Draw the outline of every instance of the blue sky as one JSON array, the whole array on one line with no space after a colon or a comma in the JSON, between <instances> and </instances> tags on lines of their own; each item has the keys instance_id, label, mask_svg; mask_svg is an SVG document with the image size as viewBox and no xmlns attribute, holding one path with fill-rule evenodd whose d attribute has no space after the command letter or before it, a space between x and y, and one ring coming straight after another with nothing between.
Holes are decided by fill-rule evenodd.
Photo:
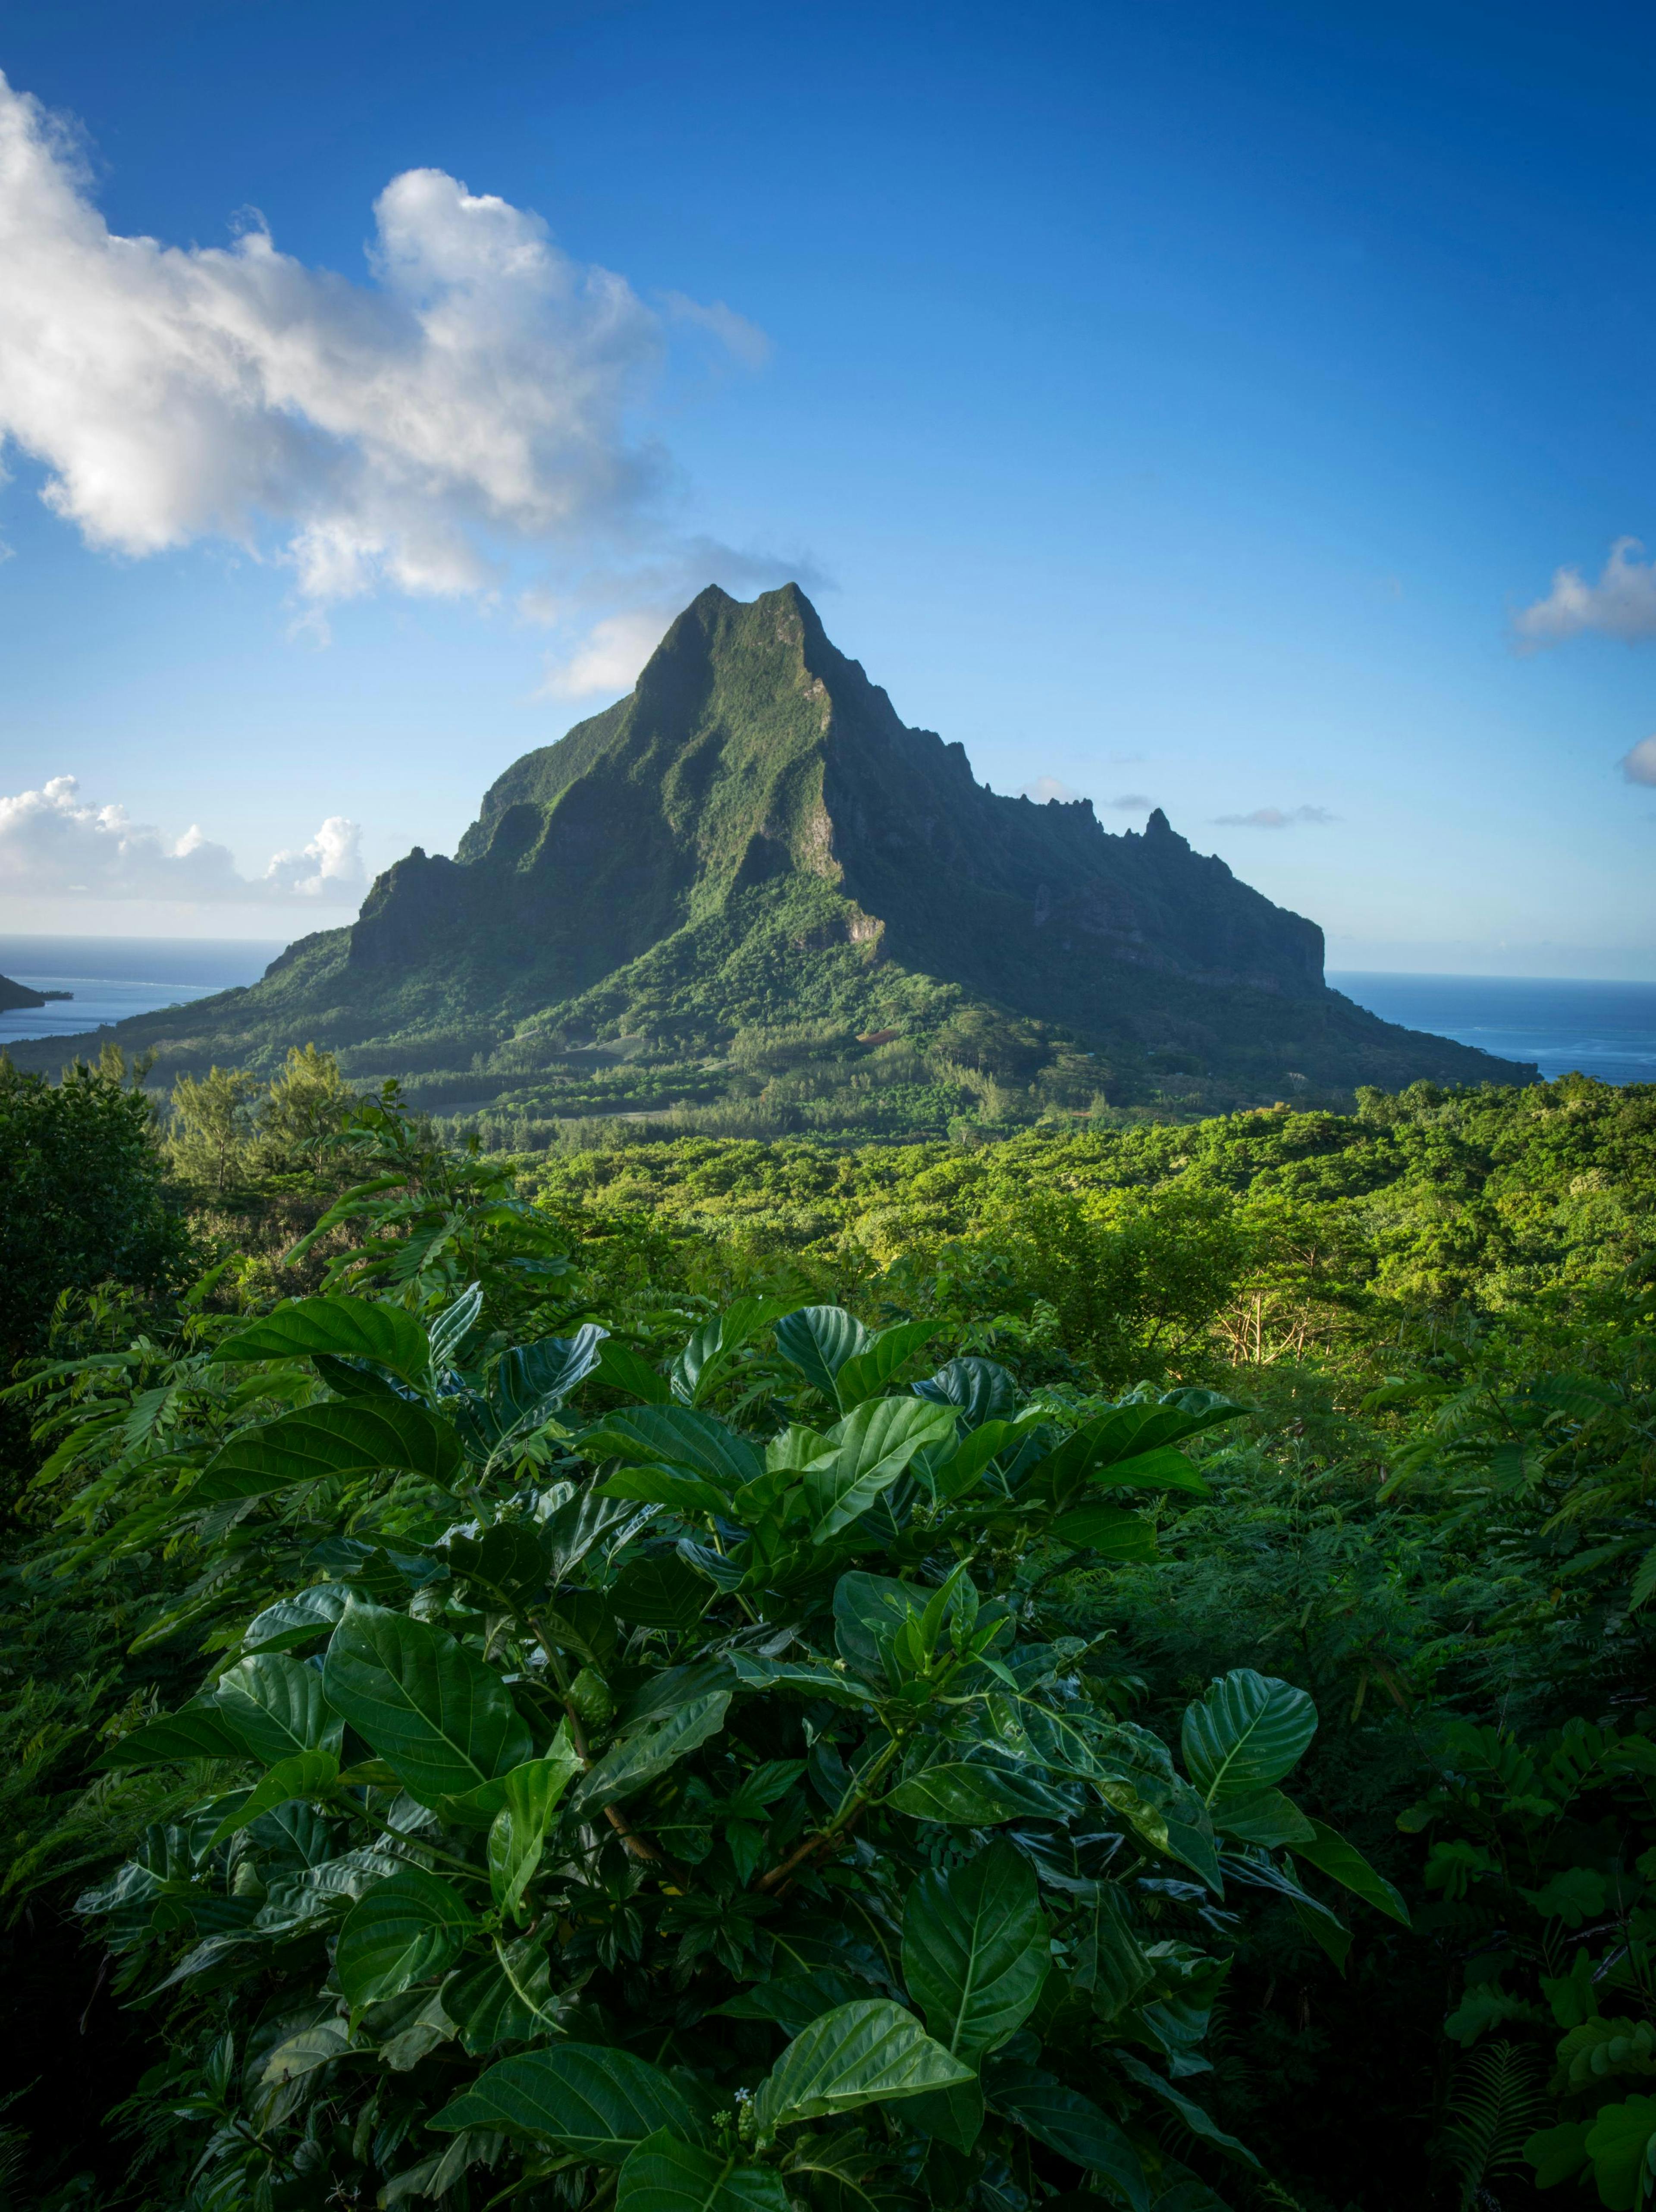
<instances>
[{"instance_id":1,"label":"blue sky","mask_svg":"<svg viewBox=\"0 0 1656 2212\"><path fill-rule=\"evenodd\" d=\"M15 0L0 25L13 160L0 159L0 422L10 426L0 539L0 927L276 937L346 919L359 882L414 843L450 850L496 772L619 693L665 616L713 576L743 595L794 574L906 719L959 739L997 790L1052 780L1125 829L1157 802L1195 845L1328 930L1331 965L1656 977L1656 580L1626 538L1656 540L1649 366L1656 33L1629 7L971 6L404 5Z\"/></svg>"}]
</instances>

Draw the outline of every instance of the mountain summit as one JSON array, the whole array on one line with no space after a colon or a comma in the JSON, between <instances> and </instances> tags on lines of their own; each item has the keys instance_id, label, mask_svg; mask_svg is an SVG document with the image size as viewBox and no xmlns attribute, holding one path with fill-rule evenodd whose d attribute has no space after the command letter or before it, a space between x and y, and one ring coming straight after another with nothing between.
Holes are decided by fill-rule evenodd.
<instances>
[{"instance_id":1,"label":"mountain summit","mask_svg":"<svg viewBox=\"0 0 1656 2212\"><path fill-rule=\"evenodd\" d=\"M1521 1080L1528 1070L1381 1023L1324 985L1322 932L1238 881L1219 859L1198 855L1156 810L1143 833L1107 834L1086 800L1040 805L998 795L975 781L962 746L901 722L885 693L829 641L809 599L792 584L744 605L710 586L675 621L627 698L514 763L490 787L452 860L416 850L376 880L354 926L300 940L252 988L120 1025L179 1065L200 1056L199 1037L259 1064L304 1037L406 1068L463 1067L504 1051L514 1066L625 1037L658 1054L720 1052L740 1030L816 1023L862 1034L925 1034L971 1006L1107 1050L1132 1091L1172 1070L1205 1086L1204 1103L1412 1079Z\"/></svg>"}]
</instances>

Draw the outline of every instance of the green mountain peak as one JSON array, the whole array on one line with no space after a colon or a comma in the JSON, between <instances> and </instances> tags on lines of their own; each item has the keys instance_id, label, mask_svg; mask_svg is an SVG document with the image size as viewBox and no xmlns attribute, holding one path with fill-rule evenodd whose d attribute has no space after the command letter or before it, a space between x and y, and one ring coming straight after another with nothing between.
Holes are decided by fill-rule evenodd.
<instances>
[{"instance_id":1,"label":"green mountain peak","mask_svg":"<svg viewBox=\"0 0 1656 2212\"><path fill-rule=\"evenodd\" d=\"M174 1065L191 1064L209 1048L264 1064L304 1039L370 1054L386 1067L456 1066L505 1049L518 1059L627 1035L661 1052L717 1052L743 1028L813 1022L921 1035L974 1003L1135 1055L1168 1054L1238 1097L1283 1085L1521 1079L1513 1065L1382 1024L1324 986L1322 932L1238 881L1222 860L1197 854L1157 808L1142 832L1107 833L1085 800L1037 805L979 785L961 746L901 722L885 693L831 643L810 599L792 583L745 604L710 586L676 617L627 697L510 765L488 788L452 860L416 849L377 879L353 926L301 940L249 989L120 1025Z\"/></svg>"}]
</instances>

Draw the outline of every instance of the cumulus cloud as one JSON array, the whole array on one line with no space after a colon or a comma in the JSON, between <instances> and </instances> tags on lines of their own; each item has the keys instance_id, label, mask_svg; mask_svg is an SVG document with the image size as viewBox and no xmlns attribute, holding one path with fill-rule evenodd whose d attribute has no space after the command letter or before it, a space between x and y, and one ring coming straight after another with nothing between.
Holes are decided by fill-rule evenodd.
<instances>
[{"instance_id":1,"label":"cumulus cloud","mask_svg":"<svg viewBox=\"0 0 1656 2212\"><path fill-rule=\"evenodd\" d=\"M174 840L153 826L135 823L119 804L95 805L82 799L75 776L52 778L41 789L0 798L0 878L8 894L107 900L137 899L192 903L357 904L367 887L357 824L343 817L329 817L306 847L274 855L261 878L243 877L228 848L209 840L195 824Z\"/></svg>"},{"instance_id":2,"label":"cumulus cloud","mask_svg":"<svg viewBox=\"0 0 1656 2212\"><path fill-rule=\"evenodd\" d=\"M1313 805L1304 805L1289 811L1269 805L1247 813L1222 815L1214 818L1216 825L1277 830L1297 825L1324 825L1332 823L1337 817L1326 809Z\"/></svg>"},{"instance_id":3,"label":"cumulus cloud","mask_svg":"<svg viewBox=\"0 0 1656 2212\"><path fill-rule=\"evenodd\" d=\"M1626 536L1614 543L1600 575L1595 583L1588 583L1577 568L1562 568L1556 571L1549 595L1518 614L1513 625L1521 647L1528 650L1556 644L1593 630L1630 643L1656 636L1656 563L1641 562L1636 556L1643 550L1641 540Z\"/></svg>"},{"instance_id":4,"label":"cumulus cloud","mask_svg":"<svg viewBox=\"0 0 1656 2212\"><path fill-rule=\"evenodd\" d=\"M1624 756L1620 764L1624 779L1630 783L1646 786L1656 786L1656 735L1641 739Z\"/></svg>"},{"instance_id":5,"label":"cumulus cloud","mask_svg":"<svg viewBox=\"0 0 1656 2212\"><path fill-rule=\"evenodd\" d=\"M1022 787L1018 795L1038 804L1052 803L1075 804L1082 795L1051 775L1041 775Z\"/></svg>"},{"instance_id":6,"label":"cumulus cloud","mask_svg":"<svg viewBox=\"0 0 1656 2212\"><path fill-rule=\"evenodd\" d=\"M316 604L390 586L415 593L483 591L497 581L501 549L633 530L669 470L661 450L631 438L627 412L662 352L664 321L620 276L564 253L538 216L430 168L394 177L375 204L369 284L355 282L283 254L257 221L227 248L180 247L112 233L91 199L87 173L65 129L0 76L0 435L45 469L45 501L96 547L141 556L214 537L290 562L303 595ZM695 320L741 360L757 361L762 336L722 303L707 309L674 296L670 319Z\"/></svg>"}]
</instances>

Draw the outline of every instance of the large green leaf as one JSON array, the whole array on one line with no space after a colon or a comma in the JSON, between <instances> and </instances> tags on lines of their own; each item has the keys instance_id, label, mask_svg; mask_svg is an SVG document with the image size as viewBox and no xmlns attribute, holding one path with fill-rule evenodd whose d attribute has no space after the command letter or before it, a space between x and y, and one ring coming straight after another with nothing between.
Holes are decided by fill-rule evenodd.
<instances>
[{"instance_id":1,"label":"large green leaf","mask_svg":"<svg viewBox=\"0 0 1656 2212\"><path fill-rule=\"evenodd\" d=\"M427 1804L460 1796L525 1762L534 1749L529 1732L500 1676L476 1655L441 1629L376 1607L353 1604L331 1638L322 1678L328 1701L390 1765L412 1795Z\"/></svg>"},{"instance_id":2,"label":"large green leaf","mask_svg":"<svg viewBox=\"0 0 1656 2212\"><path fill-rule=\"evenodd\" d=\"M1012 1376L1000 1364L981 1358L968 1356L949 1360L931 1377L913 1386L915 1394L958 1407L962 1428L972 1432L990 1420L1008 1421L1016 1410L1017 1390Z\"/></svg>"},{"instance_id":3,"label":"large green leaf","mask_svg":"<svg viewBox=\"0 0 1656 2212\"><path fill-rule=\"evenodd\" d=\"M842 1413L848 1413L880 1392L905 1362L939 1333L940 1324L933 1321L918 1320L897 1324L877 1332L863 1349L843 1360L834 1376L834 1397Z\"/></svg>"},{"instance_id":4,"label":"large green leaf","mask_svg":"<svg viewBox=\"0 0 1656 2212\"><path fill-rule=\"evenodd\" d=\"M332 1750L308 1750L282 1759L272 1765L251 1792L237 1794L240 1800L225 1816L212 1834L209 1848L214 1847L243 1827L293 1802L327 1796L339 1778L339 1760Z\"/></svg>"},{"instance_id":5,"label":"large green leaf","mask_svg":"<svg viewBox=\"0 0 1656 2212\"><path fill-rule=\"evenodd\" d=\"M325 1401L240 1431L215 1455L197 1482L176 1502L179 1510L258 1496L294 1484L325 1478L350 1479L385 1470L409 1470L446 1487L462 1462L459 1440L452 1428L416 1404L388 1401Z\"/></svg>"},{"instance_id":6,"label":"large green leaf","mask_svg":"<svg viewBox=\"0 0 1656 2212\"><path fill-rule=\"evenodd\" d=\"M549 1418L586 1376L597 1367L608 1332L597 1323L584 1324L572 1339L549 1337L511 1348L500 1357L492 1378L490 1395L500 1418L511 1428L520 1429Z\"/></svg>"},{"instance_id":7,"label":"large green leaf","mask_svg":"<svg viewBox=\"0 0 1656 2212\"><path fill-rule=\"evenodd\" d=\"M620 2166L638 2143L664 2129L695 2141L706 2134L701 2116L681 2083L661 2069L625 2051L570 2042L502 2060L488 2069L427 2124L450 2133L468 2128L499 2129L542 2138L573 2156L611 2166Z\"/></svg>"},{"instance_id":8,"label":"large green leaf","mask_svg":"<svg viewBox=\"0 0 1656 2212\"><path fill-rule=\"evenodd\" d=\"M1068 1819L1080 1803L1080 1791L1067 1794L1034 1772L1025 1773L1007 1766L942 1756L917 1765L890 1792L884 1802L891 1810L927 1821L974 1826L993 1826L1019 1817Z\"/></svg>"},{"instance_id":9,"label":"large green leaf","mask_svg":"<svg viewBox=\"0 0 1656 2212\"><path fill-rule=\"evenodd\" d=\"M173 1714L152 1721L119 1738L94 1762L97 1767L106 1769L206 1759L246 1759L246 1744L209 1697L195 1699Z\"/></svg>"},{"instance_id":10,"label":"large green leaf","mask_svg":"<svg viewBox=\"0 0 1656 2212\"><path fill-rule=\"evenodd\" d=\"M345 1584L333 1582L317 1583L264 1608L251 1621L242 1638L244 1650L282 1651L298 1649L330 1633L345 1610L352 1594Z\"/></svg>"},{"instance_id":11,"label":"large green leaf","mask_svg":"<svg viewBox=\"0 0 1656 2212\"><path fill-rule=\"evenodd\" d=\"M740 2019L761 2019L774 2021L790 2039L797 2035L813 2021L865 1993L866 1984L859 1985L853 1977L827 1966L804 1972L788 1974L749 1986L714 2009L721 2016Z\"/></svg>"},{"instance_id":12,"label":"large green leaf","mask_svg":"<svg viewBox=\"0 0 1656 2212\"><path fill-rule=\"evenodd\" d=\"M470 2056L482 2056L503 2043L540 2040L556 2025L549 2009L550 1972L545 1932L525 1936L511 1946L497 1943L490 1954L464 1963L459 1972L443 1985L442 2009L460 2031L463 2045Z\"/></svg>"},{"instance_id":13,"label":"large green leaf","mask_svg":"<svg viewBox=\"0 0 1656 2212\"><path fill-rule=\"evenodd\" d=\"M340 1929L335 1964L340 1984L355 2011L373 2000L389 1998L446 1969L458 1954L478 1924L465 1900L446 1880L411 1864L370 1888L352 1908Z\"/></svg>"},{"instance_id":14,"label":"large green leaf","mask_svg":"<svg viewBox=\"0 0 1656 2212\"><path fill-rule=\"evenodd\" d=\"M933 2036L953 2055L968 2059L998 2047L1014 2033L1033 2009L1050 1965L1050 1941L1033 1867L1010 1843L999 1839L946 1875L935 1870L919 1876L909 1892L903 1916L902 1964L910 1997L919 2004Z\"/></svg>"},{"instance_id":15,"label":"large green leaf","mask_svg":"<svg viewBox=\"0 0 1656 2212\"><path fill-rule=\"evenodd\" d=\"M1314 1825L1282 1790L1271 1786L1260 1790L1243 1795L1222 1794L1212 1804L1211 1817L1216 1829L1232 1839L1271 1848L1291 1844L1296 1850L1315 1842Z\"/></svg>"},{"instance_id":16,"label":"large green leaf","mask_svg":"<svg viewBox=\"0 0 1656 2212\"><path fill-rule=\"evenodd\" d=\"M1239 2162L1259 2171L1260 2162L1255 2154L1237 2138L1222 2129L1202 2106L1189 2099L1142 2060L1128 2051L1118 2051L1117 2062L1131 2077L1175 2112L1192 2133Z\"/></svg>"},{"instance_id":17,"label":"large green leaf","mask_svg":"<svg viewBox=\"0 0 1656 2212\"><path fill-rule=\"evenodd\" d=\"M1121 1465L1120 1481L1130 1482L1139 1479L1125 1463L1140 1461L1206 1429L1239 1417L1247 1408L1205 1392L1176 1392L1161 1402L1132 1401L1110 1408L1071 1434L1034 1471L1029 1480L1035 1492L1062 1503L1077 1496L1089 1480L1095 1480L1107 1470ZM1203 1487L1192 1469L1192 1487Z\"/></svg>"},{"instance_id":18,"label":"large green leaf","mask_svg":"<svg viewBox=\"0 0 1656 2212\"><path fill-rule=\"evenodd\" d=\"M611 1336L604 1342L594 1373L599 1382L622 1391L628 1397L649 1405L667 1402L671 1394L670 1381L648 1362L637 1350Z\"/></svg>"},{"instance_id":19,"label":"large green leaf","mask_svg":"<svg viewBox=\"0 0 1656 2212\"><path fill-rule=\"evenodd\" d=\"M1119 1488L1137 1488L1181 1491L1204 1498L1211 1495L1210 1487L1187 1455L1177 1447L1165 1446L1141 1454L1135 1454L1102 1468L1095 1468L1089 1474L1088 1489L1093 1492Z\"/></svg>"},{"instance_id":20,"label":"large green leaf","mask_svg":"<svg viewBox=\"0 0 1656 2212\"><path fill-rule=\"evenodd\" d=\"M542 1858L545 1837L564 1791L581 1765L567 1738L567 1723L563 1724L548 1757L525 1764L506 1775L500 1784L504 1801L491 1826L488 1843L489 1877L495 1902L503 1912L514 1912Z\"/></svg>"},{"instance_id":21,"label":"large green leaf","mask_svg":"<svg viewBox=\"0 0 1656 2212\"><path fill-rule=\"evenodd\" d=\"M582 1454L594 1462L617 1456L634 1464L658 1463L682 1468L707 1480L725 1495L763 1474L763 1457L747 1439L719 1418L679 1404L633 1407L604 1415L599 1426L582 1438Z\"/></svg>"},{"instance_id":22,"label":"large green leaf","mask_svg":"<svg viewBox=\"0 0 1656 2212\"><path fill-rule=\"evenodd\" d=\"M362 1297L320 1296L294 1300L219 1342L209 1357L215 1363L248 1363L327 1355L373 1361L413 1382L422 1380L430 1364L430 1346L425 1326L404 1309Z\"/></svg>"},{"instance_id":23,"label":"large green leaf","mask_svg":"<svg viewBox=\"0 0 1656 2212\"><path fill-rule=\"evenodd\" d=\"M1591 2160L1601 2203L1613 2212L1628 2212L1648 2197L1656 2178L1656 2098L1641 2095L1600 2107L1586 2139L1586 2149Z\"/></svg>"},{"instance_id":24,"label":"large green leaf","mask_svg":"<svg viewBox=\"0 0 1656 2212\"><path fill-rule=\"evenodd\" d=\"M789 2212L790 2198L783 2178L774 2168L737 2164L732 2157L723 2156L687 2143L664 2130L644 2140L630 2153L620 2173L616 2198L616 2212Z\"/></svg>"},{"instance_id":25,"label":"large green leaf","mask_svg":"<svg viewBox=\"0 0 1656 2212\"><path fill-rule=\"evenodd\" d=\"M835 1306L812 1306L798 1310L779 1322L774 1336L778 1352L799 1371L808 1383L837 1405L835 1378L845 1362L865 1350L869 1340L867 1329L844 1309Z\"/></svg>"},{"instance_id":26,"label":"large green leaf","mask_svg":"<svg viewBox=\"0 0 1656 2212\"><path fill-rule=\"evenodd\" d=\"M1187 1773L1208 1804L1222 1796L1244 1796L1284 1778L1307 1747L1318 1724L1316 1708L1308 1694L1281 1680L1241 1668L1216 1680L1201 1702L1186 1707L1181 1730L1181 1746Z\"/></svg>"},{"instance_id":27,"label":"large green leaf","mask_svg":"<svg viewBox=\"0 0 1656 2212\"><path fill-rule=\"evenodd\" d=\"M1158 1555L1155 1527L1143 1514L1090 1499L1057 1517L1051 1532L1064 1544L1088 1548L1106 1558L1143 1563L1154 1561Z\"/></svg>"},{"instance_id":28,"label":"large green leaf","mask_svg":"<svg viewBox=\"0 0 1656 2212\"><path fill-rule=\"evenodd\" d=\"M1408 1907L1398 1889L1372 1868L1355 1846L1322 1821L1309 1820L1312 1835L1309 1842L1289 1838L1292 1853L1405 1927L1412 1924Z\"/></svg>"},{"instance_id":29,"label":"large green leaf","mask_svg":"<svg viewBox=\"0 0 1656 2212\"><path fill-rule=\"evenodd\" d=\"M882 1651L911 1613L922 1614L933 1593L928 1589L858 1570L840 1576L833 1595L836 1647L847 1665L866 1679L883 1686L888 1679Z\"/></svg>"},{"instance_id":30,"label":"large green leaf","mask_svg":"<svg viewBox=\"0 0 1656 2212\"><path fill-rule=\"evenodd\" d=\"M731 1693L720 1691L694 1698L612 1747L589 1769L571 1801L573 1811L588 1815L637 1793L722 1729Z\"/></svg>"},{"instance_id":31,"label":"large green leaf","mask_svg":"<svg viewBox=\"0 0 1656 2212\"><path fill-rule=\"evenodd\" d=\"M215 1692L218 1709L252 1754L268 1766L304 1752L322 1749L337 1752L343 1740L343 1722L329 1707L321 1674L317 1668L282 1654L263 1653L245 1659L221 1676Z\"/></svg>"},{"instance_id":32,"label":"large green leaf","mask_svg":"<svg viewBox=\"0 0 1656 2212\"><path fill-rule=\"evenodd\" d=\"M605 1593L617 1614L623 1620L648 1626L685 1630L699 1620L713 1595L707 1579L672 1553L650 1554L631 1559Z\"/></svg>"},{"instance_id":33,"label":"large green leaf","mask_svg":"<svg viewBox=\"0 0 1656 2212\"><path fill-rule=\"evenodd\" d=\"M1092 2100L1040 2069L1001 2061L986 2074L985 2084L990 2105L1064 2156L1102 2175L1118 2189L1133 2212L1150 2212L1150 2190L1138 2154L1122 2130Z\"/></svg>"},{"instance_id":34,"label":"large green leaf","mask_svg":"<svg viewBox=\"0 0 1656 2212\"><path fill-rule=\"evenodd\" d=\"M913 2014L888 2000L869 1999L845 2004L816 2020L789 2045L759 2091L754 2111L760 2140L771 2137L778 2127L811 2118L833 2116L875 2102L942 2088L972 2079L973 2072L926 2033Z\"/></svg>"},{"instance_id":35,"label":"large green leaf","mask_svg":"<svg viewBox=\"0 0 1656 2212\"><path fill-rule=\"evenodd\" d=\"M833 1449L834 1457L808 1468L802 1479L813 1539L821 1543L857 1518L902 1474L919 1450L953 1437L956 1416L954 1408L910 1396L872 1400L861 1405L825 1433L824 1443Z\"/></svg>"}]
</instances>

